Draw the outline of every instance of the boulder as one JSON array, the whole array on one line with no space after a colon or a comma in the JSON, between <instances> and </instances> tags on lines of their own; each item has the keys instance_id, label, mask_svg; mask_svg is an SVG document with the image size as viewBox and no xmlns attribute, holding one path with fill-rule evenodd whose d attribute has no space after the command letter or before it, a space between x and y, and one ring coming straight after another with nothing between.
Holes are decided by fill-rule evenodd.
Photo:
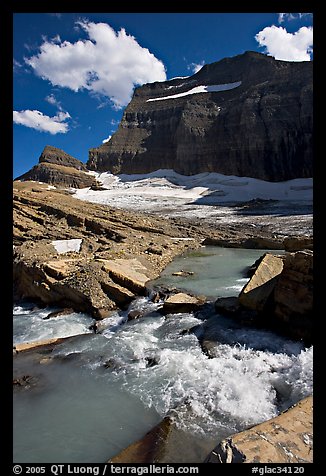
<instances>
[{"instance_id":1,"label":"boulder","mask_svg":"<svg viewBox=\"0 0 326 476\"><path fill-rule=\"evenodd\" d=\"M163 314L183 313L187 313L198 310L200 306L204 303L204 300L184 293L178 293L168 297L163 304Z\"/></svg>"},{"instance_id":2,"label":"boulder","mask_svg":"<svg viewBox=\"0 0 326 476\"><path fill-rule=\"evenodd\" d=\"M136 309L132 309L128 314L128 322L132 320L138 319L139 318L143 316L144 312L140 310Z\"/></svg>"},{"instance_id":3,"label":"boulder","mask_svg":"<svg viewBox=\"0 0 326 476\"><path fill-rule=\"evenodd\" d=\"M307 341L311 341L312 337L313 290L313 252L307 250L287 254L286 258L284 262L284 267L275 286L274 295L275 317L292 336L298 338L303 338Z\"/></svg>"},{"instance_id":4,"label":"boulder","mask_svg":"<svg viewBox=\"0 0 326 476\"><path fill-rule=\"evenodd\" d=\"M185 403L170 411L168 415L142 438L131 444L116 455L110 458L108 463L148 463L159 463L167 465L174 463L193 463L202 461L212 446L212 439L200 438L198 434L183 430L178 423L178 411L185 412L191 412L190 407Z\"/></svg>"},{"instance_id":5,"label":"boulder","mask_svg":"<svg viewBox=\"0 0 326 476\"><path fill-rule=\"evenodd\" d=\"M210 453L204 462L207 463L313 463L313 400L311 396L302 400L288 410L274 418L237 434L233 435L219 443Z\"/></svg>"},{"instance_id":6,"label":"boulder","mask_svg":"<svg viewBox=\"0 0 326 476\"><path fill-rule=\"evenodd\" d=\"M110 278L109 274L101 269L101 264L94 260L64 261L58 260L58 266L51 260L43 264L40 258L40 262L23 258L21 252L14 262L14 283L15 295L20 299L33 299L48 305L56 305L64 308L68 307L73 309L77 312L89 312L97 319L102 319L118 306L124 307L135 297L135 293L117 283ZM37 245L34 250L37 251Z\"/></svg>"},{"instance_id":7,"label":"boulder","mask_svg":"<svg viewBox=\"0 0 326 476\"><path fill-rule=\"evenodd\" d=\"M241 307L236 315L238 321L250 325L263 326L293 339L303 339L308 346L312 343L313 284L313 251L307 250L287 254L282 256L277 256L266 254L261 261L249 282L245 285L239 296L238 300Z\"/></svg>"},{"instance_id":8,"label":"boulder","mask_svg":"<svg viewBox=\"0 0 326 476\"><path fill-rule=\"evenodd\" d=\"M269 297L271 296L275 286L277 278L283 270L283 257L267 253L266 253L250 280L243 288L239 296L239 303L243 306L252 310L259 311L263 310Z\"/></svg>"}]
</instances>

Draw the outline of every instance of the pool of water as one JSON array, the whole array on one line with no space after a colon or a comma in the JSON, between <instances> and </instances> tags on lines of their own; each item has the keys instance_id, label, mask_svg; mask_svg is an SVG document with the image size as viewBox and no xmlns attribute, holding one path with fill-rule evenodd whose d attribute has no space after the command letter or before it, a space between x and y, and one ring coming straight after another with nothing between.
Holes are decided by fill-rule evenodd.
<instances>
[{"instance_id":1,"label":"pool of water","mask_svg":"<svg viewBox=\"0 0 326 476\"><path fill-rule=\"evenodd\" d=\"M76 358L76 362L66 361L72 358L69 350L65 351L66 360L55 359L47 361L47 357L33 352L34 359L30 359L22 354L17 356L14 363L14 375L31 375L36 382L29 389L19 388L15 389L13 398L14 412L13 429L14 447L13 456L15 463L88 463L105 462L108 457L120 451L160 421L160 416L154 408L149 408L137 397L124 390L119 383L94 371Z\"/></svg>"},{"instance_id":2,"label":"pool of water","mask_svg":"<svg viewBox=\"0 0 326 476\"><path fill-rule=\"evenodd\" d=\"M155 280L155 285L160 285L170 287L174 287L200 295L204 295L215 300L217 297L234 296L238 295L241 290L248 280L246 273L247 269L261 256L267 252L275 254L284 254L283 250L263 250L230 248L207 246L203 246L198 250L187 253L174 259L165 269L162 273L159 279ZM176 276L172 273L183 271L194 273L187 276Z\"/></svg>"}]
</instances>

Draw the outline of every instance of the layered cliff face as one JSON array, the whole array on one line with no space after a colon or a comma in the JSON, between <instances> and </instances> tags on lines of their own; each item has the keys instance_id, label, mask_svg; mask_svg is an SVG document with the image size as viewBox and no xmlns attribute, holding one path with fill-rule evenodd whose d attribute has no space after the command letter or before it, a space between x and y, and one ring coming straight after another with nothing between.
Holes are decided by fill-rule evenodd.
<instances>
[{"instance_id":1,"label":"layered cliff face","mask_svg":"<svg viewBox=\"0 0 326 476\"><path fill-rule=\"evenodd\" d=\"M101 146L90 150L87 167L92 170L120 173L146 173L161 169L172 169L184 175L191 175L203 172L216 172L228 175L248 176L271 181L279 181L312 176L312 63L278 61L261 53L247 52L241 55L204 66L199 72L191 77L147 84L135 90L132 100L126 109L117 131L108 142Z\"/></svg>"},{"instance_id":2,"label":"layered cliff face","mask_svg":"<svg viewBox=\"0 0 326 476\"><path fill-rule=\"evenodd\" d=\"M17 180L29 180L38 181L65 188L67 187L80 188L96 186L97 182L92 176L86 173L87 171L85 164L58 148L51 146L46 146L43 151L39 159L39 163L26 173L16 179Z\"/></svg>"}]
</instances>

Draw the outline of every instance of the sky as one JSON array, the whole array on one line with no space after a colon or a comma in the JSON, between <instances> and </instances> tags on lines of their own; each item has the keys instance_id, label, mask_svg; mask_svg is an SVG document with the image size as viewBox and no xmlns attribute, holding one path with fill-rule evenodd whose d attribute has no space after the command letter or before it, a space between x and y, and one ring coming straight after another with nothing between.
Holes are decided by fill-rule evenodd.
<instances>
[{"instance_id":1,"label":"sky","mask_svg":"<svg viewBox=\"0 0 326 476\"><path fill-rule=\"evenodd\" d=\"M17 177L36 165L44 147L50 145L60 148L83 162L88 161L88 149L99 146L110 138L117 129L125 108L131 99L135 87L151 82L168 80L174 77L192 75L204 65L251 50L270 55L280 60L297 61L310 61L313 57L313 17L311 13L276 13L13 13L13 178Z\"/></svg>"}]
</instances>

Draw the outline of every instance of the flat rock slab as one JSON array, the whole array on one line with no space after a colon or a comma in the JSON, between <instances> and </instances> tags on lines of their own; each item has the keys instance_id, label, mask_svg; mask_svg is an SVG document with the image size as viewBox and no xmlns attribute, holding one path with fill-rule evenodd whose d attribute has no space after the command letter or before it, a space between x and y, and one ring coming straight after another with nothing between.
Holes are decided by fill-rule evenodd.
<instances>
[{"instance_id":1,"label":"flat rock slab","mask_svg":"<svg viewBox=\"0 0 326 476\"><path fill-rule=\"evenodd\" d=\"M252 277L242 290L239 296L239 303L243 306L250 309L258 311L262 311L275 286L277 277L279 276L283 269L283 257L267 253L266 254L261 261Z\"/></svg>"},{"instance_id":2,"label":"flat rock slab","mask_svg":"<svg viewBox=\"0 0 326 476\"><path fill-rule=\"evenodd\" d=\"M234 435L220 442L208 456L205 461L208 463L313 463L313 398L310 396L302 400L288 410L276 417L242 432Z\"/></svg>"},{"instance_id":3,"label":"flat rock slab","mask_svg":"<svg viewBox=\"0 0 326 476\"><path fill-rule=\"evenodd\" d=\"M81 261L74 259L67 259L65 260L52 260L48 262L44 263L43 267L46 273L50 276L58 280L63 279L76 270L76 265Z\"/></svg>"},{"instance_id":4,"label":"flat rock slab","mask_svg":"<svg viewBox=\"0 0 326 476\"><path fill-rule=\"evenodd\" d=\"M51 344L56 344L62 342L62 338L52 338L48 339L44 339L44 340L30 342L18 344L14 345L14 349L16 353L29 350L34 348L39 347L45 346Z\"/></svg>"},{"instance_id":5,"label":"flat rock slab","mask_svg":"<svg viewBox=\"0 0 326 476\"><path fill-rule=\"evenodd\" d=\"M90 335L88 334L76 334L76 335L58 338L53 338L45 339L37 341L15 344L13 347L14 353L18 354L17 353L30 350L35 348L48 346L49 345L56 345L74 337L78 337L84 335Z\"/></svg>"},{"instance_id":6,"label":"flat rock slab","mask_svg":"<svg viewBox=\"0 0 326 476\"><path fill-rule=\"evenodd\" d=\"M146 289L146 284L153 276L149 263L147 266L135 258L133 259L117 259L113 260L97 259L102 265L102 269L109 273L111 279L117 283L135 293L143 293Z\"/></svg>"}]
</instances>

